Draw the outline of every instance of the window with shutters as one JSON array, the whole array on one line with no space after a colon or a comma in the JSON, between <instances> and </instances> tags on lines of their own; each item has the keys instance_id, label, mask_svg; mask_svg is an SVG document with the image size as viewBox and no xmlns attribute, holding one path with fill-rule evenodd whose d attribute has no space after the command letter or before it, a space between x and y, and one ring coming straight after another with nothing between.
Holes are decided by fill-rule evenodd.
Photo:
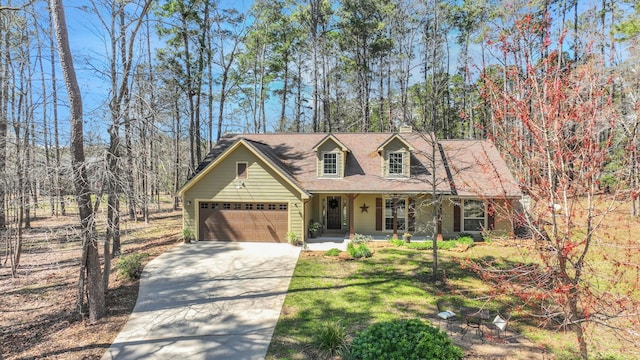
<instances>
[{"instance_id":1,"label":"window with shutters","mask_svg":"<svg viewBox=\"0 0 640 360\"><path fill-rule=\"evenodd\" d=\"M403 198L397 198L396 201L397 223L397 231L405 231L407 222L406 200ZM389 231L393 231L393 200L394 199L390 198L385 199L384 220L384 230Z\"/></svg>"}]
</instances>

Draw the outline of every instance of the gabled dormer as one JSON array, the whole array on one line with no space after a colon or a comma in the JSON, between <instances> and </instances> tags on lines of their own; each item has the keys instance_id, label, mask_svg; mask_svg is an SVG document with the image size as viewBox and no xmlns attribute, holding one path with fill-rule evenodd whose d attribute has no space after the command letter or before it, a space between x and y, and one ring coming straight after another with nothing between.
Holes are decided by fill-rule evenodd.
<instances>
[{"instance_id":1,"label":"gabled dormer","mask_svg":"<svg viewBox=\"0 0 640 360\"><path fill-rule=\"evenodd\" d=\"M411 154L414 150L412 146L401 136L398 134L394 134L382 144L378 147L377 151L380 155L381 159L381 173L383 178L407 178L411 176L410 165Z\"/></svg>"},{"instance_id":2,"label":"gabled dormer","mask_svg":"<svg viewBox=\"0 0 640 360\"><path fill-rule=\"evenodd\" d=\"M321 178L344 178L347 156L350 150L332 134L329 134L312 148L316 152L317 172L317 176Z\"/></svg>"}]
</instances>

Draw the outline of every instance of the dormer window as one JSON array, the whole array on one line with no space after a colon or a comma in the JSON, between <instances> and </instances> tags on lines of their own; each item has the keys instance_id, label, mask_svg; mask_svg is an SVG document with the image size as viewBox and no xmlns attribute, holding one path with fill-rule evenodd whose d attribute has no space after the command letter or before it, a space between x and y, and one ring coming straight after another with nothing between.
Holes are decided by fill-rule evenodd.
<instances>
[{"instance_id":1,"label":"dormer window","mask_svg":"<svg viewBox=\"0 0 640 360\"><path fill-rule=\"evenodd\" d=\"M377 148L378 155L380 153L381 165L381 176L388 178L407 178L411 176L410 163L411 155L414 149L403 137L398 134L394 134Z\"/></svg>"},{"instance_id":2,"label":"dormer window","mask_svg":"<svg viewBox=\"0 0 640 360\"><path fill-rule=\"evenodd\" d=\"M388 154L389 158L389 176L404 176L404 153L400 152L391 152Z\"/></svg>"},{"instance_id":3,"label":"dormer window","mask_svg":"<svg viewBox=\"0 0 640 360\"><path fill-rule=\"evenodd\" d=\"M343 178L345 175L347 156L350 151L338 138L331 134L325 136L325 137L313 147L313 151L316 152L316 172L318 177L323 178Z\"/></svg>"},{"instance_id":4,"label":"dormer window","mask_svg":"<svg viewBox=\"0 0 640 360\"><path fill-rule=\"evenodd\" d=\"M323 176L338 176L338 153L331 152L329 153L323 153Z\"/></svg>"}]
</instances>

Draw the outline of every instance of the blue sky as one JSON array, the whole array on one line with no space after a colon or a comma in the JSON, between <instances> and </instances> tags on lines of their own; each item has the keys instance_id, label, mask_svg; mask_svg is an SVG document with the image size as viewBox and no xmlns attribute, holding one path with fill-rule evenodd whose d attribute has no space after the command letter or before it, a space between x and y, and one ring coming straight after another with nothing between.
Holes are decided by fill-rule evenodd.
<instances>
[{"instance_id":1,"label":"blue sky","mask_svg":"<svg viewBox=\"0 0 640 360\"><path fill-rule=\"evenodd\" d=\"M102 76L101 72L106 71L108 67L106 60L108 41L104 34L104 30L97 16L82 10L81 8L90 5L85 1L63 1L64 4L71 50L74 60L75 68L83 98L85 134L89 141L91 137L97 135L104 141L107 137L106 131L109 121L105 102L109 95L110 86L107 78ZM235 7L244 13L254 1L242 0L224 0L220 2L221 7ZM61 109L61 122L64 127L67 123L68 117L67 109ZM62 88L61 97L66 99L66 89ZM141 30L138 35L139 39L147 35ZM62 73L58 72L58 79L62 80ZM155 36L152 28L152 36Z\"/></svg>"}]
</instances>

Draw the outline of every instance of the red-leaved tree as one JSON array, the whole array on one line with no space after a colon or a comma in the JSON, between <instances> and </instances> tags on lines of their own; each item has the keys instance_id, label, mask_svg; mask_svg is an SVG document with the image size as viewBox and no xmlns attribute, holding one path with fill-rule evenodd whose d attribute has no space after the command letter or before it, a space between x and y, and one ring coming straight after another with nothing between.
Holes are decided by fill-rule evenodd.
<instances>
[{"instance_id":1,"label":"red-leaved tree","mask_svg":"<svg viewBox=\"0 0 640 360\"><path fill-rule=\"evenodd\" d=\"M484 94L492 115L491 132L496 145L500 148L521 186L526 199L515 224L532 236L527 240L536 255L517 265L494 262L471 263L485 280L494 284L495 294L512 294L518 299L518 310L538 319L540 325L548 328L567 329L575 332L581 357L587 360L592 325L601 325L622 339L638 342L638 279L640 254L629 229L629 215L619 211L616 199L617 187L604 189L600 181L611 154L617 116L614 109L611 77L600 55L585 50L583 60L570 62L562 53L563 35L555 45L549 39L550 19L526 14L505 27L496 43L490 44L500 53L502 64L485 69L482 81Z\"/></svg>"}]
</instances>

